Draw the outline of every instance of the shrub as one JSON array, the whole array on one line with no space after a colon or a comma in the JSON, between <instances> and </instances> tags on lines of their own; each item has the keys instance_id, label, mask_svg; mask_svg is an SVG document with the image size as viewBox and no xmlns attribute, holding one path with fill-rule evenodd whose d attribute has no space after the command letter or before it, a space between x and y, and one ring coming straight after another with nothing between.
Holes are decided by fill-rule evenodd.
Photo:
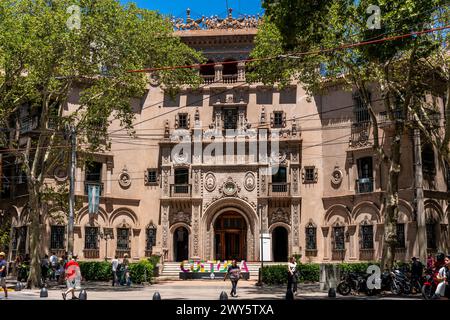
<instances>
[{"instance_id":1,"label":"shrub","mask_svg":"<svg viewBox=\"0 0 450 320\"><path fill-rule=\"evenodd\" d=\"M145 282L150 282L152 278L153 272L153 265L149 260L145 259L144 259L136 263L131 263L129 266L130 275L132 283L137 283L139 284Z\"/></svg>"},{"instance_id":2,"label":"shrub","mask_svg":"<svg viewBox=\"0 0 450 320\"><path fill-rule=\"evenodd\" d=\"M379 262L363 262L361 263L342 263L338 264L341 273L355 272L358 273L366 273L367 270L370 265L374 265L374 264L379 266Z\"/></svg>"},{"instance_id":3,"label":"shrub","mask_svg":"<svg viewBox=\"0 0 450 320\"><path fill-rule=\"evenodd\" d=\"M318 282L320 277L320 265L315 263L310 263L306 264L299 264L297 265L297 269L299 276L298 282Z\"/></svg>"},{"instance_id":4,"label":"shrub","mask_svg":"<svg viewBox=\"0 0 450 320\"><path fill-rule=\"evenodd\" d=\"M148 260L154 267L160 262L160 258L162 258L158 255L151 255L148 259Z\"/></svg>"},{"instance_id":5,"label":"shrub","mask_svg":"<svg viewBox=\"0 0 450 320\"><path fill-rule=\"evenodd\" d=\"M267 266L263 267L262 272L262 281L267 284L269 285L286 284L287 282L287 266L285 265L273 265L271 266Z\"/></svg>"},{"instance_id":6,"label":"shrub","mask_svg":"<svg viewBox=\"0 0 450 320\"><path fill-rule=\"evenodd\" d=\"M87 281L112 281L112 270L111 263L106 261L82 261L79 262L81 274L83 278ZM131 280L134 283L141 283L146 281L148 282L152 279L153 269L153 264L146 259L140 261L136 263L130 263L129 268Z\"/></svg>"},{"instance_id":7,"label":"shrub","mask_svg":"<svg viewBox=\"0 0 450 320\"><path fill-rule=\"evenodd\" d=\"M81 274L84 279L88 281L107 281L112 280L112 274L111 263L104 261L82 261L79 262Z\"/></svg>"}]
</instances>

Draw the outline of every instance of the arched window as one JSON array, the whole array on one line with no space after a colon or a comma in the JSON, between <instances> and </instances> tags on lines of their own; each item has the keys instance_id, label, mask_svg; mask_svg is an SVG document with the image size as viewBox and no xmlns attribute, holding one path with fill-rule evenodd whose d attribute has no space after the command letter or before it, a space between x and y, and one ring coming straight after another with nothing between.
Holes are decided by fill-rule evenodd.
<instances>
[{"instance_id":1,"label":"arched window","mask_svg":"<svg viewBox=\"0 0 450 320\"><path fill-rule=\"evenodd\" d=\"M334 246L334 250L345 250L345 226L344 226L337 225L333 227L333 234Z\"/></svg>"},{"instance_id":2,"label":"arched window","mask_svg":"<svg viewBox=\"0 0 450 320\"><path fill-rule=\"evenodd\" d=\"M306 227L305 231L306 241L306 250L317 250L317 229L313 223L311 221Z\"/></svg>"},{"instance_id":3,"label":"arched window","mask_svg":"<svg viewBox=\"0 0 450 320\"><path fill-rule=\"evenodd\" d=\"M366 221L365 221L361 224L360 229L361 250L362 249L372 249L374 248L373 237L373 225Z\"/></svg>"}]
</instances>

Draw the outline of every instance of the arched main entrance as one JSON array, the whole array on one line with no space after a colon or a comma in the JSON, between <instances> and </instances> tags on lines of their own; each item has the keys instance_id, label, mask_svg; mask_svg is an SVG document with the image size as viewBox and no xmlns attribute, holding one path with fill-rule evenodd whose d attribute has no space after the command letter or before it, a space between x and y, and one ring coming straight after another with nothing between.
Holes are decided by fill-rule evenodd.
<instances>
[{"instance_id":1,"label":"arched main entrance","mask_svg":"<svg viewBox=\"0 0 450 320\"><path fill-rule=\"evenodd\" d=\"M173 236L174 254L175 261L180 262L186 260L188 260L189 250L189 235L188 230L184 227L178 227L174 232Z\"/></svg>"},{"instance_id":2,"label":"arched main entrance","mask_svg":"<svg viewBox=\"0 0 450 320\"><path fill-rule=\"evenodd\" d=\"M285 227L279 226L273 230L272 234L272 238L273 246L272 244L273 252L273 260L276 262L284 262L288 261L288 232Z\"/></svg>"},{"instance_id":3,"label":"arched main entrance","mask_svg":"<svg viewBox=\"0 0 450 320\"><path fill-rule=\"evenodd\" d=\"M236 212L230 211L222 214L217 218L214 224L214 254L216 260L230 260L234 259L241 260L246 260L247 246L246 240L247 236L247 225L243 216Z\"/></svg>"}]
</instances>

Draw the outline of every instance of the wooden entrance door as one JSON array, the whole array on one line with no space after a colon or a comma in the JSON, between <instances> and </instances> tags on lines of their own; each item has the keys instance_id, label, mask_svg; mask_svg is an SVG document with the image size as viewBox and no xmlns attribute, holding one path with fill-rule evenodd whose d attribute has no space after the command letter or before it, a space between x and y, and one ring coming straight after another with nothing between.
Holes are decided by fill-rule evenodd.
<instances>
[{"instance_id":1,"label":"wooden entrance door","mask_svg":"<svg viewBox=\"0 0 450 320\"><path fill-rule=\"evenodd\" d=\"M246 260L246 224L244 218L240 215L236 213L225 213L216 220L215 227L215 260L230 260L235 259L242 260Z\"/></svg>"}]
</instances>

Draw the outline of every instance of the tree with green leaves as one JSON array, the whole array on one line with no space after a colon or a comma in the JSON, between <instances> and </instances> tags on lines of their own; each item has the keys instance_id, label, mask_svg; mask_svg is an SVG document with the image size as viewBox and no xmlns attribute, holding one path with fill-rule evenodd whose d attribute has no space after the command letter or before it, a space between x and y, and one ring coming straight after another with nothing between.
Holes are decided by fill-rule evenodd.
<instances>
[{"instance_id":1,"label":"tree with green leaves","mask_svg":"<svg viewBox=\"0 0 450 320\"><path fill-rule=\"evenodd\" d=\"M31 267L28 283L30 287L40 286L40 266L41 230L40 225L44 212L45 204L50 202L48 179L53 169L67 160L63 152L68 150L68 143L64 136L66 126L75 126L80 150L89 153L108 149L108 125L115 119L132 134L134 114L130 105L132 99L143 97L148 81L148 74L127 72L131 70L198 63L203 62L201 55L181 42L173 33L173 28L169 20L155 12L138 8L135 4L122 5L116 0L1 0L0 5L0 125L9 135L8 151L18 159L27 178ZM181 84L199 85L200 80L194 69L178 69L173 71L162 71L153 75L169 90L176 91ZM38 122L30 134L21 130L20 113L24 109L28 113L37 115ZM75 93L79 96L73 112L68 113L69 97Z\"/></svg>"},{"instance_id":2,"label":"tree with green leaves","mask_svg":"<svg viewBox=\"0 0 450 320\"><path fill-rule=\"evenodd\" d=\"M423 97L427 94L443 97L446 104L443 109L449 110L450 83L449 79L448 30L399 38L370 44L349 47L345 45L377 40L432 28L449 25L449 4L440 0L395 1L385 0L358 1L344 0L319 1L313 0L265 0L263 6L266 10L264 23L256 37L256 45L251 57L260 58L279 56L275 59L257 60L251 64L252 74L247 78L251 81L285 84L294 79L299 80L310 95L321 93L330 82L340 83L349 89L356 88L370 115L374 151L389 173L384 202L384 233L382 267L389 270L393 265L397 241L396 224L398 213L399 174L402 168L400 160L402 149L402 138L412 129L420 129L422 134L438 151L442 161L449 162L450 112L446 112L445 127L431 126L431 117L435 112L436 105L425 103ZM392 138L380 143L379 123L370 96L370 91L377 91L381 97L384 110L393 124ZM419 227L419 241L426 245L425 227Z\"/></svg>"}]
</instances>

